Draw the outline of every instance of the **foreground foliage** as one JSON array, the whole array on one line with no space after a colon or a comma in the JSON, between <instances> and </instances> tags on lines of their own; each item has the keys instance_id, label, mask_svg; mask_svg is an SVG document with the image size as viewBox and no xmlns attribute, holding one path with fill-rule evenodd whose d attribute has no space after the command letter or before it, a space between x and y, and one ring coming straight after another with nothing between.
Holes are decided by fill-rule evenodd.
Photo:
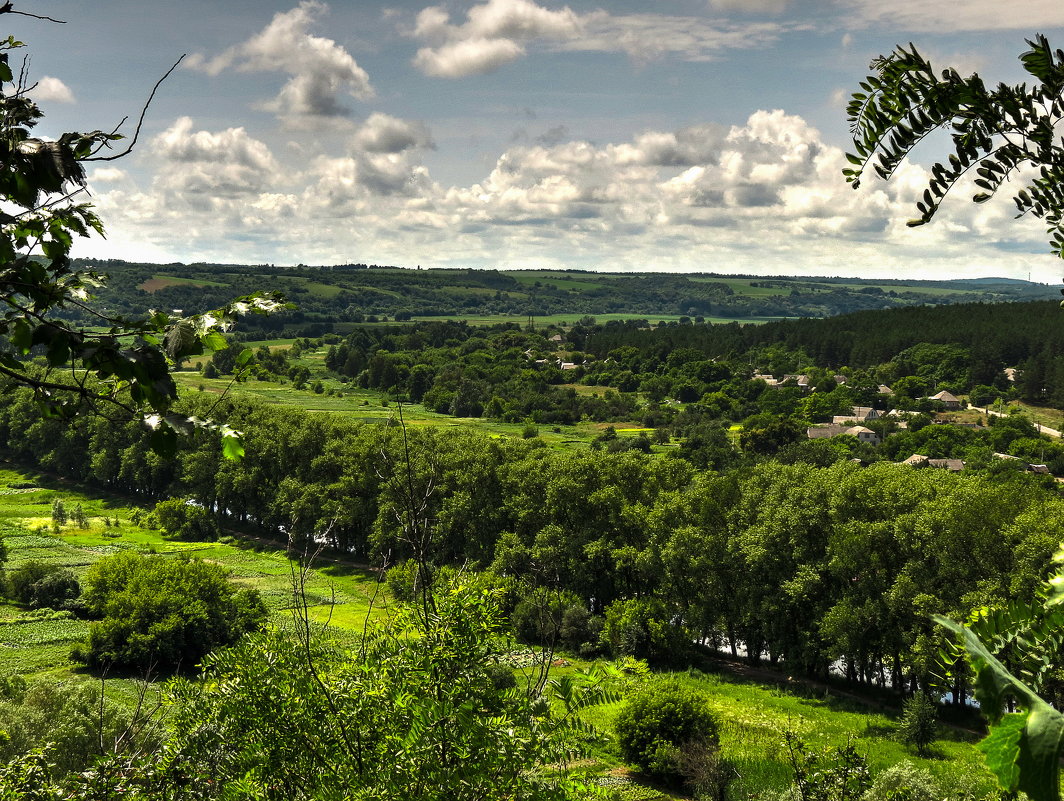
<instances>
[{"instance_id":1,"label":"foreground foliage","mask_svg":"<svg viewBox=\"0 0 1064 801\"><path fill-rule=\"evenodd\" d=\"M92 771L49 780L50 769L31 753L0 775L0 799L20 783L37 782L35 798L112 797L187 799L414 799L565 799L594 792L560 773L587 729L577 718L580 708L614 698L607 686L608 672L577 673L554 685L555 712L542 682L499 683L498 672L513 644L502 635L503 619L480 587L457 580L438 592L426 607L401 611L387 624L370 630L353 651L332 644L301 617L292 632L269 631L249 636L234 647L207 656L200 680L176 679L169 685L170 737L149 757L110 759Z\"/></svg>"},{"instance_id":2,"label":"foreground foliage","mask_svg":"<svg viewBox=\"0 0 1064 801\"><path fill-rule=\"evenodd\" d=\"M914 46L902 47L872 63L875 73L867 77L847 108L856 153L847 157L853 166L843 172L856 189L869 163L880 177L888 180L911 150L931 132L946 127L953 141L948 158L933 165L931 181L917 205L919 217L907 223L914 227L929 222L950 190L972 171L979 191L972 198L977 204L987 201L1010 180L1022 177L1022 185L1013 198L1019 216L1030 214L1045 220L1053 252L1064 258L1064 150L1057 129L1064 117L1064 51L1052 49L1043 35L1027 41L1030 48L1019 57L1025 71L1034 79L1032 84L1005 85L988 89L978 74L964 78L953 68L942 70L940 77Z\"/></svg>"},{"instance_id":3,"label":"foreground foliage","mask_svg":"<svg viewBox=\"0 0 1064 801\"><path fill-rule=\"evenodd\" d=\"M957 635L958 647L947 659L947 664L957 661L963 653L975 676L974 689L981 708L991 725L989 735L980 745L986 756L987 764L1006 792L1023 792L1036 801L1060 801L1061 758L1064 753L1064 715L1042 697L1053 667L1057 664L1064 633L1064 549L1054 554L1056 568L1033 603L1016 603L1008 607L978 610L965 625L937 615L937 622ZM1018 705L1018 711L1010 711L1013 703Z\"/></svg>"},{"instance_id":4,"label":"foreground foliage","mask_svg":"<svg viewBox=\"0 0 1064 801\"><path fill-rule=\"evenodd\" d=\"M102 559L91 567L85 577L84 603L89 614L100 619L91 625L87 646L75 650L75 658L94 668L119 668L168 673L181 669L192 670L208 652L218 647L233 644L245 633L260 628L267 617L267 610L257 592L250 589L236 589L229 581L225 569L201 561L142 555L127 551Z\"/></svg>"}]
</instances>

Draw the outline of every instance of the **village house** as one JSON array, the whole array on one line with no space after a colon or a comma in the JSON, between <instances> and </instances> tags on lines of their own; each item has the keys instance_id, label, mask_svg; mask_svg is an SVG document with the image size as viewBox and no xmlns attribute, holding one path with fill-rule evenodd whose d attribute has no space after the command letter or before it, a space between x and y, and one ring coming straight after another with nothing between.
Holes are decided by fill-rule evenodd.
<instances>
[{"instance_id":1,"label":"village house","mask_svg":"<svg viewBox=\"0 0 1064 801\"><path fill-rule=\"evenodd\" d=\"M878 434L864 426L850 426L842 424L833 423L831 424L820 424L808 427L806 433L808 439L829 438L841 435L852 435L860 441L875 445L880 441Z\"/></svg>"},{"instance_id":2,"label":"village house","mask_svg":"<svg viewBox=\"0 0 1064 801\"><path fill-rule=\"evenodd\" d=\"M915 453L897 464L904 464L915 468L928 467L941 469L945 469L951 472L959 472L963 470L965 466L965 461L958 459L931 459L924 455Z\"/></svg>"},{"instance_id":3,"label":"village house","mask_svg":"<svg viewBox=\"0 0 1064 801\"><path fill-rule=\"evenodd\" d=\"M871 407L856 406L852 408L851 414L847 415L837 415L832 417L832 422L837 424L846 423L857 423L881 418L880 413L875 409Z\"/></svg>"},{"instance_id":4,"label":"village house","mask_svg":"<svg viewBox=\"0 0 1064 801\"><path fill-rule=\"evenodd\" d=\"M947 410L959 410L961 407L961 400L948 391L943 390L936 394L929 397L929 400L933 400L941 402Z\"/></svg>"}]
</instances>

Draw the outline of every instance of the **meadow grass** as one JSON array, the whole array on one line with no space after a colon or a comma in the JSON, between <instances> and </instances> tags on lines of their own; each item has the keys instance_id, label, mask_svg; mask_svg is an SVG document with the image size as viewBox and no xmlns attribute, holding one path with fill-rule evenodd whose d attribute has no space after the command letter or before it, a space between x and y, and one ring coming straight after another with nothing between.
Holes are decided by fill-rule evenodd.
<instances>
[{"instance_id":1,"label":"meadow grass","mask_svg":"<svg viewBox=\"0 0 1064 801\"><path fill-rule=\"evenodd\" d=\"M783 733L793 732L815 752L827 754L852 743L866 759L872 776L905 759L931 772L952 797L969 792L976 798L990 794L995 783L974 745L979 736L943 726L926 759L898 740L898 711L875 711L848 699L795 685L793 689L763 684L722 673L706 673L695 670L672 674L686 685L704 694L718 722L721 753L734 767L738 775L729 791L729 798L768 797L787 788L793 779ZM675 797L625 770L611 738L606 746L597 748L588 769L599 776L623 774L629 783L617 785L623 798L638 798L653 801ZM604 733L611 734L624 700L589 708L583 713L585 720ZM638 688L638 682L625 690L626 695Z\"/></svg>"},{"instance_id":2,"label":"meadow grass","mask_svg":"<svg viewBox=\"0 0 1064 801\"><path fill-rule=\"evenodd\" d=\"M388 597L377 572L345 560L319 556L311 569L301 572L299 563L290 559L283 547L256 540L227 537L212 543L185 542L168 539L155 529L144 528L133 522L134 513L147 511L124 500L92 492L42 475L9 467L0 470L0 528L8 554L8 570L34 560L70 570L82 581L90 566L103 557L126 550L169 557L195 557L224 567L236 583L257 589L265 600L273 625L287 625L298 602L295 587L300 586L307 600L309 618L342 631L361 632L367 618L373 620L387 614ZM28 611L7 602L0 605L0 675L45 673L68 677L73 669L67 658L73 645L86 639L89 623L60 614ZM89 520L84 530L71 523L53 528L51 517L52 502L61 498L68 512L80 504Z\"/></svg>"},{"instance_id":3,"label":"meadow grass","mask_svg":"<svg viewBox=\"0 0 1064 801\"><path fill-rule=\"evenodd\" d=\"M229 284L211 280L188 278L166 275L155 275L151 278L141 283L138 288L147 292L154 292L167 287L178 286L221 287L227 287Z\"/></svg>"}]
</instances>

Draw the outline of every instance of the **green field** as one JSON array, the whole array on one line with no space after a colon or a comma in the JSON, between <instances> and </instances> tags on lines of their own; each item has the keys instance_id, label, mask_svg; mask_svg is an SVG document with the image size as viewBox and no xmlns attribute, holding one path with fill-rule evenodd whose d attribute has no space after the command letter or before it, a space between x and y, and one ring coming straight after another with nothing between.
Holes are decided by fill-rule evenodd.
<instances>
[{"instance_id":1,"label":"green field","mask_svg":"<svg viewBox=\"0 0 1064 801\"><path fill-rule=\"evenodd\" d=\"M7 568L14 568L33 559L72 570L80 579L94 562L107 555L126 550L170 556L189 555L227 567L236 582L258 589L269 607L274 624L285 625L292 619L294 563L278 545L239 538L217 543L191 543L168 540L157 530L142 528L131 520L138 507L103 495L88 493L66 483L6 467L0 470L0 527L8 553ZM63 613L29 612L10 604L0 604L0 674L68 674L72 667L67 658L72 646L87 635L88 624ZM377 573L351 563L320 558L316 569L309 572L305 586L313 620L326 621L342 631L360 631L368 614L375 616L385 613L382 605L371 608L370 600L378 590ZM80 503L89 519L89 528L82 530L69 523L55 531L51 524L51 505L59 497L68 510ZM377 601L387 604L383 592Z\"/></svg>"},{"instance_id":2,"label":"green field","mask_svg":"<svg viewBox=\"0 0 1064 801\"><path fill-rule=\"evenodd\" d=\"M990 793L994 781L973 744L980 737L962 730L942 726L929 758L921 758L897 739L897 711L871 711L869 707L821 687L809 687L780 678L787 688L747 680L727 673L703 673L696 670L675 675L685 684L708 695L710 705L720 724L721 754L735 766L738 776L728 793L730 798L740 799L786 789L792 777L783 741L783 732L792 732L817 752L845 746L852 742L867 760L872 776L905 759L932 773L952 798L969 791L974 799ZM626 785L624 779L630 776L615 755L603 751L592 769L621 776L622 798L663 799L673 797L665 794L647 794L647 789L638 783ZM623 702L594 707L586 712L586 719L601 730L610 731Z\"/></svg>"},{"instance_id":3,"label":"green field","mask_svg":"<svg viewBox=\"0 0 1064 801\"><path fill-rule=\"evenodd\" d=\"M230 284L204 279L198 279L167 275L155 275L150 279L142 283L139 288L150 293L166 287L173 286L221 287L226 287Z\"/></svg>"},{"instance_id":4,"label":"green field","mask_svg":"<svg viewBox=\"0 0 1064 801\"><path fill-rule=\"evenodd\" d=\"M219 394L227 392L235 396L253 397L265 403L292 407L307 411L341 415L346 418L371 423L384 423L398 417L398 408L393 399L385 397L379 392L328 379L322 381L325 388L342 394L317 394L309 389L296 390L291 383L253 380L235 384L230 378L208 379L196 372L182 372L173 374L183 393L201 391ZM498 437L522 438L526 427L525 423L508 423L486 418L458 418L430 410L419 404L403 403L402 408L403 421L413 427L429 426L470 429ZM552 447L585 447L608 426L612 425L620 436L634 436L646 430L636 421L610 423L583 422L569 426L539 425L537 435ZM581 394L602 394L611 388L568 384ZM307 364L320 363L324 356L323 351L303 353ZM654 450L663 452L673 446L654 446ZM248 343L257 347L261 343Z\"/></svg>"},{"instance_id":5,"label":"green field","mask_svg":"<svg viewBox=\"0 0 1064 801\"><path fill-rule=\"evenodd\" d=\"M661 321L670 322L678 322L684 315L657 314L645 315L626 313L608 313L587 315L577 312L536 316L533 323L538 326L556 326L569 327L576 324L583 316L593 317L598 324L611 321L646 320L653 326ZM462 321L472 325L488 326L503 323L514 323L524 327L529 323L526 315L455 315L433 316L416 316L411 320L417 322L445 321L449 320ZM705 322L720 324L734 323L745 324L758 324L787 318L781 317L727 317L709 316L704 318Z\"/></svg>"}]
</instances>

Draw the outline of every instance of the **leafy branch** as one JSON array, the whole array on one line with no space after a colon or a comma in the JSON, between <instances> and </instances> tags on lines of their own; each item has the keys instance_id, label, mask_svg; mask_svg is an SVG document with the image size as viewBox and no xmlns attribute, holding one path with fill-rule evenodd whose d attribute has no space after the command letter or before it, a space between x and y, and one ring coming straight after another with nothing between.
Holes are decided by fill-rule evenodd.
<instances>
[{"instance_id":1,"label":"leafy branch","mask_svg":"<svg viewBox=\"0 0 1064 801\"><path fill-rule=\"evenodd\" d=\"M916 206L919 216L907 222L911 228L931 221L946 197L970 171L975 171L973 203L985 203L1007 182L1031 167L1037 172L1012 196L1020 217L1029 213L1045 221L1053 253L1064 258L1064 140L1055 136L1056 127L1064 120L1064 50L1053 50L1043 35L1027 41L1031 49L1019 56L1024 68L1036 81L1030 86L1000 84L989 90L977 73L965 78L953 69L945 69L938 78L931 64L910 44L872 62L873 73L860 83L860 90L852 95L847 112L855 152L846 154L851 166L842 171L847 180L856 190L869 166L881 178L889 181L905 158L931 133L942 128L950 133L952 152L931 167L931 179Z\"/></svg>"}]
</instances>

